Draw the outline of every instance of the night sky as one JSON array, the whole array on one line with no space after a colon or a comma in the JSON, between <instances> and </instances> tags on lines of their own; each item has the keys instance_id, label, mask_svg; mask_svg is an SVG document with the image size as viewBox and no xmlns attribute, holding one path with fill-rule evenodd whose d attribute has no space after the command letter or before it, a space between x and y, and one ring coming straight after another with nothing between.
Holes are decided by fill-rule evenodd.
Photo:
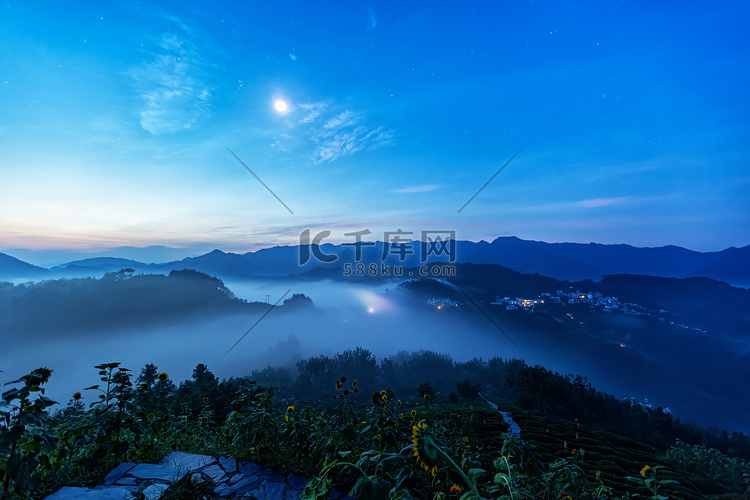
<instances>
[{"instance_id":1,"label":"night sky","mask_svg":"<svg viewBox=\"0 0 750 500\"><path fill-rule=\"evenodd\" d=\"M281 244L297 244L302 229L331 230L329 242L354 241L343 233L370 229L369 239L383 240L383 231L456 229L458 239L478 241L513 235L526 239L658 246L672 244L706 252L750 244L750 100L748 96L750 2L514 1L468 2L196 2L170 3L10 1L0 7L0 250L38 264L63 260L77 252L105 252L118 247L175 247L173 258L219 249L240 252ZM520 149L520 153L458 214L459 209ZM168 251L140 251L141 260L166 260ZM227 146L266 184L268 190L227 150Z\"/></svg>"}]
</instances>

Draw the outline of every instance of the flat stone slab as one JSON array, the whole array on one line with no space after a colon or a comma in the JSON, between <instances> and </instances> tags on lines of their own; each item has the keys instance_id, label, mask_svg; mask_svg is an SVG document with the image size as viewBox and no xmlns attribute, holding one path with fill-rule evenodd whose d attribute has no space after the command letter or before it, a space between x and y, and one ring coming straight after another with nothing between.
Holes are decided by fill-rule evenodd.
<instances>
[{"instance_id":1,"label":"flat stone slab","mask_svg":"<svg viewBox=\"0 0 750 500\"><path fill-rule=\"evenodd\" d=\"M286 476L285 475L267 468L262 468L257 471L257 475L262 478L269 481L274 482L282 482L286 480Z\"/></svg>"},{"instance_id":2,"label":"flat stone slab","mask_svg":"<svg viewBox=\"0 0 750 500\"><path fill-rule=\"evenodd\" d=\"M230 487L234 493L241 494L247 493L253 491L257 489L262 485L263 481L262 479L255 477L248 477L246 476L236 483Z\"/></svg>"},{"instance_id":3,"label":"flat stone slab","mask_svg":"<svg viewBox=\"0 0 750 500\"><path fill-rule=\"evenodd\" d=\"M223 457L219 457L219 464L225 471L229 473L233 473L237 471L237 460L231 458Z\"/></svg>"},{"instance_id":4,"label":"flat stone slab","mask_svg":"<svg viewBox=\"0 0 750 500\"><path fill-rule=\"evenodd\" d=\"M305 478L293 475L289 475L287 478L287 483L290 489L302 490L306 487L309 480Z\"/></svg>"},{"instance_id":5,"label":"flat stone slab","mask_svg":"<svg viewBox=\"0 0 750 500\"><path fill-rule=\"evenodd\" d=\"M128 475L130 475L140 479L155 479L172 482L182 479L189 471L185 468L174 467L170 465L150 464L139 464L128 471Z\"/></svg>"},{"instance_id":6,"label":"flat stone slab","mask_svg":"<svg viewBox=\"0 0 750 500\"><path fill-rule=\"evenodd\" d=\"M264 468L259 465L248 462L243 463L239 465L239 471L249 476L254 475L260 470Z\"/></svg>"},{"instance_id":7,"label":"flat stone slab","mask_svg":"<svg viewBox=\"0 0 750 500\"><path fill-rule=\"evenodd\" d=\"M66 486L51 495L47 496L45 500L133 500L133 495L128 489L119 487L110 486L97 489L92 489L81 487L70 487Z\"/></svg>"},{"instance_id":8,"label":"flat stone slab","mask_svg":"<svg viewBox=\"0 0 750 500\"><path fill-rule=\"evenodd\" d=\"M217 462L217 459L213 457L205 455L197 455L180 452L172 452L157 463L184 468L188 470L195 470L210 464Z\"/></svg>"},{"instance_id":9,"label":"flat stone slab","mask_svg":"<svg viewBox=\"0 0 750 500\"><path fill-rule=\"evenodd\" d=\"M179 452L172 452L155 464L136 464L127 462L117 466L106 476L104 485L99 485L93 488L73 487L65 486L45 499L50 500L133 500L137 492L146 500L160 500L172 483L181 479L191 473L199 474L212 481L215 486L214 493L221 496L266 500L298 500L309 480L295 475L286 475L250 462L240 462L228 457L215 458L207 455L195 455ZM344 493L334 489L331 499L348 499Z\"/></svg>"},{"instance_id":10,"label":"flat stone slab","mask_svg":"<svg viewBox=\"0 0 750 500\"><path fill-rule=\"evenodd\" d=\"M214 484L218 484L222 482L226 479L226 472L217 464L211 465L201 470L202 473L210 477Z\"/></svg>"},{"instance_id":11,"label":"flat stone slab","mask_svg":"<svg viewBox=\"0 0 750 500\"><path fill-rule=\"evenodd\" d=\"M142 493L146 500L157 500L161 498L169 485L159 484L154 484L145 488Z\"/></svg>"},{"instance_id":12,"label":"flat stone slab","mask_svg":"<svg viewBox=\"0 0 750 500\"><path fill-rule=\"evenodd\" d=\"M285 500L284 492L286 487L286 482L268 482L265 486L266 500Z\"/></svg>"},{"instance_id":13,"label":"flat stone slab","mask_svg":"<svg viewBox=\"0 0 750 500\"><path fill-rule=\"evenodd\" d=\"M114 483L124 475L137 464L134 463L126 462L121 464L116 467L106 476L104 480L104 484L107 485Z\"/></svg>"}]
</instances>

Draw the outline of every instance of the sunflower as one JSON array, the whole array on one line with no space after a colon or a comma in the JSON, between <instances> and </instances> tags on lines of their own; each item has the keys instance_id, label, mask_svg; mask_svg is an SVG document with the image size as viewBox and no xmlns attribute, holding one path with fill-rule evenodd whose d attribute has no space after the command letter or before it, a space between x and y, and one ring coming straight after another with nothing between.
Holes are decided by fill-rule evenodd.
<instances>
[{"instance_id":1,"label":"sunflower","mask_svg":"<svg viewBox=\"0 0 750 500\"><path fill-rule=\"evenodd\" d=\"M80 392L75 392L73 395L73 400L76 401L80 400L82 396Z\"/></svg>"},{"instance_id":2,"label":"sunflower","mask_svg":"<svg viewBox=\"0 0 750 500\"><path fill-rule=\"evenodd\" d=\"M412 448L418 464L432 476L437 472L441 451L437 444L433 435L424 422L420 422L412 427Z\"/></svg>"},{"instance_id":3,"label":"sunflower","mask_svg":"<svg viewBox=\"0 0 750 500\"><path fill-rule=\"evenodd\" d=\"M377 392L373 392L371 396L371 400L372 404L376 406L380 406L381 403L380 398L380 394Z\"/></svg>"},{"instance_id":4,"label":"sunflower","mask_svg":"<svg viewBox=\"0 0 750 500\"><path fill-rule=\"evenodd\" d=\"M168 380L169 377L167 373L166 372L162 372L158 374L157 377L160 382L164 382Z\"/></svg>"},{"instance_id":5,"label":"sunflower","mask_svg":"<svg viewBox=\"0 0 750 500\"><path fill-rule=\"evenodd\" d=\"M459 486L454 484L450 488L450 493L461 494L463 493L463 489Z\"/></svg>"},{"instance_id":6,"label":"sunflower","mask_svg":"<svg viewBox=\"0 0 750 500\"><path fill-rule=\"evenodd\" d=\"M208 397L204 397L203 400L204 403L206 403L210 400L209 399Z\"/></svg>"},{"instance_id":7,"label":"sunflower","mask_svg":"<svg viewBox=\"0 0 750 500\"><path fill-rule=\"evenodd\" d=\"M35 370L30 374L21 378L29 388L38 388L39 386L48 382L53 370L43 367Z\"/></svg>"},{"instance_id":8,"label":"sunflower","mask_svg":"<svg viewBox=\"0 0 750 500\"><path fill-rule=\"evenodd\" d=\"M337 391L341 391L343 388L344 386L337 378L336 383L336 389Z\"/></svg>"},{"instance_id":9,"label":"sunflower","mask_svg":"<svg viewBox=\"0 0 750 500\"><path fill-rule=\"evenodd\" d=\"M646 465L641 469L641 473L640 471L641 476L645 478L648 472L651 468L651 466L647 465Z\"/></svg>"},{"instance_id":10,"label":"sunflower","mask_svg":"<svg viewBox=\"0 0 750 500\"><path fill-rule=\"evenodd\" d=\"M413 418L415 418L417 415L417 413L415 409L411 410L410 416Z\"/></svg>"},{"instance_id":11,"label":"sunflower","mask_svg":"<svg viewBox=\"0 0 750 500\"><path fill-rule=\"evenodd\" d=\"M288 406L286 411L288 412L286 413L290 413L295 411L295 407L293 406Z\"/></svg>"},{"instance_id":12,"label":"sunflower","mask_svg":"<svg viewBox=\"0 0 750 500\"><path fill-rule=\"evenodd\" d=\"M357 385L358 383L356 378L352 383L352 387L356 389L357 387Z\"/></svg>"}]
</instances>

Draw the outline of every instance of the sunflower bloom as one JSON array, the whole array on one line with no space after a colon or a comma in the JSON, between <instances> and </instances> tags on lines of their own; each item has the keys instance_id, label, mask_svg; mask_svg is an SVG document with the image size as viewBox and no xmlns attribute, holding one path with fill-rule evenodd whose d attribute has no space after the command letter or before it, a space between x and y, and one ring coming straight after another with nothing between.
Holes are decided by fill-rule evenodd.
<instances>
[{"instance_id":1,"label":"sunflower bloom","mask_svg":"<svg viewBox=\"0 0 750 500\"><path fill-rule=\"evenodd\" d=\"M454 484L454 485L451 486L450 491L451 494L455 493L456 494L461 494L463 493L463 489L459 486Z\"/></svg>"},{"instance_id":2,"label":"sunflower bloom","mask_svg":"<svg viewBox=\"0 0 750 500\"><path fill-rule=\"evenodd\" d=\"M420 422L412 427L412 439L414 455L418 464L432 476L437 472L441 451L433 435L424 422Z\"/></svg>"},{"instance_id":3,"label":"sunflower bloom","mask_svg":"<svg viewBox=\"0 0 750 500\"><path fill-rule=\"evenodd\" d=\"M414 410L411 410L410 415L413 419L414 418L418 415L417 414L416 410L412 409Z\"/></svg>"},{"instance_id":4,"label":"sunflower bloom","mask_svg":"<svg viewBox=\"0 0 750 500\"><path fill-rule=\"evenodd\" d=\"M336 389L337 391L341 391L343 388L344 386L337 378L336 383Z\"/></svg>"},{"instance_id":5,"label":"sunflower bloom","mask_svg":"<svg viewBox=\"0 0 750 500\"><path fill-rule=\"evenodd\" d=\"M649 465L645 465L641 470L640 475L645 478L648 472L651 468Z\"/></svg>"},{"instance_id":6,"label":"sunflower bloom","mask_svg":"<svg viewBox=\"0 0 750 500\"><path fill-rule=\"evenodd\" d=\"M380 394L377 392L373 392L371 396L371 400L372 404L376 406L380 406Z\"/></svg>"},{"instance_id":7,"label":"sunflower bloom","mask_svg":"<svg viewBox=\"0 0 750 500\"><path fill-rule=\"evenodd\" d=\"M30 374L21 378L29 388L37 388L42 385L48 382L53 370L43 367L35 370Z\"/></svg>"},{"instance_id":8,"label":"sunflower bloom","mask_svg":"<svg viewBox=\"0 0 750 500\"><path fill-rule=\"evenodd\" d=\"M157 377L160 382L166 382L169 378L168 374L166 372L162 372L158 374Z\"/></svg>"},{"instance_id":9,"label":"sunflower bloom","mask_svg":"<svg viewBox=\"0 0 750 500\"><path fill-rule=\"evenodd\" d=\"M204 403L206 403L210 400L209 399L208 397L204 397L203 400Z\"/></svg>"},{"instance_id":10,"label":"sunflower bloom","mask_svg":"<svg viewBox=\"0 0 750 500\"><path fill-rule=\"evenodd\" d=\"M82 396L80 392L75 392L73 395L73 400L76 401L80 400Z\"/></svg>"},{"instance_id":11,"label":"sunflower bloom","mask_svg":"<svg viewBox=\"0 0 750 500\"><path fill-rule=\"evenodd\" d=\"M295 411L295 407L293 406L288 406L286 411L288 412L286 413L290 413Z\"/></svg>"}]
</instances>

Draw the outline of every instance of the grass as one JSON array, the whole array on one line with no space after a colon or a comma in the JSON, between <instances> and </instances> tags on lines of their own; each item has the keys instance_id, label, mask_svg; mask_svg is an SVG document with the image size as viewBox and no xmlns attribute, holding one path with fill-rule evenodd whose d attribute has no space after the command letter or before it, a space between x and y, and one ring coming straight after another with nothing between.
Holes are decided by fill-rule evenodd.
<instances>
[{"instance_id":1,"label":"grass","mask_svg":"<svg viewBox=\"0 0 750 500\"><path fill-rule=\"evenodd\" d=\"M746 464L732 461L723 471L738 481L733 487L716 483L701 460L716 461L720 455L706 454L699 449L682 447L678 459L667 460L667 452L633 439L568 420L521 411L500 400L495 401L510 412L521 428L521 439L507 436L508 423L481 399L452 405L447 398L403 398L386 389L372 393L367 404L352 402L351 397L363 399L356 382L338 383L337 397L325 403L275 399L271 390L248 381L239 385L231 399L222 404L225 416L218 418L210 396L197 392L187 400L177 400L167 374L156 375L152 383L133 387L128 370L114 363L99 365L101 399L87 408L74 401L52 418L46 411L50 404L40 390L52 372L43 368L16 381L17 387L3 393L5 425L0 427L0 496L38 499L64 485L94 486L109 470L123 461L155 462L172 450L218 456L230 456L312 479L303 496L308 499L326 498L333 486L364 499L399 498L407 499L596 498L629 498L637 493L652 498L741 498L742 480L738 474ZM211 485L197 477L189 477L169 488L168 498L211 498Z\"/></svg>"}]
</instances>

